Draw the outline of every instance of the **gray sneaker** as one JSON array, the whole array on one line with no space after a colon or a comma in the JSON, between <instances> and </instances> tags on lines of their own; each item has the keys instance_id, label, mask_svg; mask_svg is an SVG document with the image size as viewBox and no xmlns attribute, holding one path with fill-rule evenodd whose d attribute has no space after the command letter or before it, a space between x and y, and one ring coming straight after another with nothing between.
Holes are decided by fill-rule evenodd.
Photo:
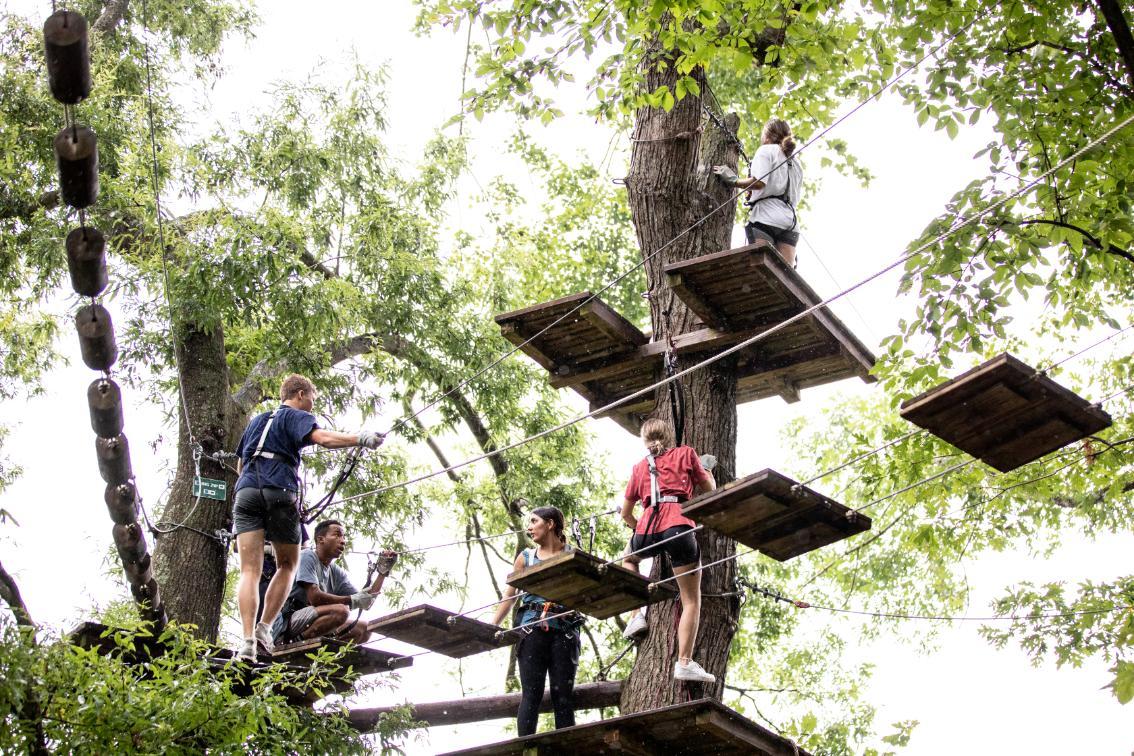
<instances>
[{"instance_id":1,"label":"gray sneaker","mask_svg":"<svg viewBox=\"0 0 1134 756\"><path fill-rule=\"evenodd\" d=\"M256 652L260 657L270 659L274 651L274 642L272 637L271 628L263 623L257 623L254 633Z\"/></svg>"},{"instance_id":2,"label":"gray sneaker","mask_svg":"<svg viewBox=\"0 0 1134 756\"><path fill-rule=\"evenodd\" d=\"M635 640L641 640L646 635L648 628L646 617L642 612L634 616L628 623L623 632L623 636L628 639Z\"/></svg>"},{"instance_id":3,"label":"gray sneaker","mask_svg":"<svg viewBox=\"0 0 1134 756\"><path fill-rule=\"evenodd\" d=\"M257 661L257 646L255 638L245 638L242 642L238 649L235 657L238 661L253 662Z\"/></svg>"},{"instance_id":4,"label":"gray sneaker","mask_svg":"<svg viewBox=\"0 0 1134 756\"><path fill-rule=\"evenodd\" d=\"M715 676L705 671L697 662L690 660L687 664L683 665L679 662L675 663L674 675L674 679L692 682L709 683L715 683Z\"/></svg>"}]
</instances>

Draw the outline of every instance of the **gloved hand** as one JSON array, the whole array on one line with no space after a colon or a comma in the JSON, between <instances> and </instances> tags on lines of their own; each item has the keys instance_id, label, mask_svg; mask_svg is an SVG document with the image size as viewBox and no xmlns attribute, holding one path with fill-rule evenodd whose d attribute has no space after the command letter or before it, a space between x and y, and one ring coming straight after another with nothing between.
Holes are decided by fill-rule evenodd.
<instances>
[{"instance_id":1,"label":"gloved hand","mask_svg":"<svg viewBox=\"0 0 1134 756\"><path fill-rule=\"evenodd\" d=\"M350 596L350 609L353 610L359 609L368 610L374 603L376 596L366 591L361 591Z\"/></svg>"},{"instance_id":2,"label":"gloved hand","mask_svg":"<svg viewBox=\"0 0 1134 756\"><path fill-rule=\"evenodd\" d=\"M717 176L725 183L731 186L735 186L738 180L737 174L730 168L724 165L718 165L712 167L712 172Z\"/></svg>"},{"instance_id":3,"label":"gloved hand","mask_svg":"<svg viewBox=\"0 0 1134 756\"><path fill-rule=\"evenodd\" d=\"M361 431L358 435L358 445L370 449L375 449L382 445L384 438L383 434L373 431Z\"/></svg>"},{"instance_id":4,"label":"gloved hand","mask_svg":"<svg viewBox=\"0 0 1134 756\"><path fill-rule=\"evenodd\" d=\"M379 555L377 562L376 570L379 575L385 576L389 575L393 566L396 562L398 557L398 553L393 551L382 551Z\"/></svg>"}]
</instances>

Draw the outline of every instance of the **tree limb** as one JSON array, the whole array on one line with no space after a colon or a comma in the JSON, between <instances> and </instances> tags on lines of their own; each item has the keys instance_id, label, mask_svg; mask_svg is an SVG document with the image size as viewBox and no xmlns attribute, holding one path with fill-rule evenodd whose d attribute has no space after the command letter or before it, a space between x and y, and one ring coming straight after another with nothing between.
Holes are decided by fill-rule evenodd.
<instances>
[{"instance_id":1,"label":"tree limb","mask_svg":"<svg viewBox=\"0 0 1134 756\"><path fill-rule=\"evenodd\" d=\"M1122 5L1115 0L1096 0L1096 4L1104 18L1111 32L1132 84L1134 84L1134 37L1122 9Z\"/></svg>"},{"instance_id":2,"label":"tree limb","mask_svg":"<svg viewBox=\"0 0 1134 756\"><path fill-rule=\"evenodd\" d=\"M1002 226L1013 225L1019 226L1044 225L1058 227L1073 231L1081 235L1090 245L1099 250L1121 257L1134 264L1134 254L1113 244L1104 245L1100 240L1088 231L1074 224L1064 221L1052 219L1041 219L1019 220L1004 219L997 224Z\"/></svg>"},{"instance_id":3,"label":"tree limb","mask_svg":"<svg viewBox=\"0 0 1134 756\"><path fill-rule=\"evenodd\" d=\"M96 34L108 34L114 32L125 17L129 4L129 0L109 0L104 7L103 11L95 22L91 27L91 31Z\"/></svg>"},{"instance_id":4,"label":"tree limb","mask_svg":"<svg viewBox=\"0 0 1134 756\"><path fill-rule=\"evenodd\" d=\"M28 200L20 200L13 197L5 190L0 196L0 220L14 219L27 221L40 211L45 212L55 209L60 204L60 196L58 190L52 190L44 192L34 199Z\"/></svg>"},{"instance_id":5,"label":"tree limb","mask_svg":"<svg viewBox=\"0 0 1134 756\"><path fill-rule=\"evenodd\" d=\"M14 579L4 568L0 563L0 596L11 609L18 625L29 628L34 629L35 625L21 595L17 584Z\"/></svg>"}]
</instances>

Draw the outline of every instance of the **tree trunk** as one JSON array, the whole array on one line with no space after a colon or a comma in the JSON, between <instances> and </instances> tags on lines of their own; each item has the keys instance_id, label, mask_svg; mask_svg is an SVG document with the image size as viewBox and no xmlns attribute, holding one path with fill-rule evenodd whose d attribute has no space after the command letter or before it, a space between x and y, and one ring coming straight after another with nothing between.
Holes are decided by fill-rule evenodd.
<instances>
[{"instance_id":1,"label":"tree trunk","mask_svg":"<svg viewBox=\"0 0 1134 756\"><path fill-rule=\"evenodd\" d=\"M713 164L737 165L738 154L732 140L715 130L708 120L702 137L702 100L688 95L668 112L643 107L636 115L635 138L627 184L631 211L650 286L651 318L655 342L700 327L699 321L665 284L664 267L671 263L728 249L736 204L727 201L732 191L710 173ZM732 561L702 571L703 611L693 657L718 679L712 686L674 682L673 668L677 658L676 627L681 603L669 600L652 606L648 612L649 634L638 650L633 670L622 689L621 710L626 714L708 696L721 699L730 644L736 628L739 606L734 600L712 595L731 592L736 568ZM725 358L682 379L686 403L684 443L719 459L715 474L718 486L734 478L736 437L736 390L735 359ZM735 554L735 541L708 530L698 533L703 565ZM662 70L655 63L646 73L646 92L665 84L672 90L677 78L671 65ZM668 395L662 390L653 415L672 421ZM682 357L677 367L682 370L707 356L703 354ZM725 125L735 130L737 119L731 115ZM692 74L704 88L703 70ZM699 225L677 240L678 235L704 218ZM724 207L707 218L708 213L723 203Z\"/></svg>"},{"instance_id":2,"label":"tree trunk","mask_svg":"<svg viewBox=\"0 0 1134 756\"><path fill-rule=\"evenodd\" d=\"M202 457L199 461L201 477L225 480L228 496L225 502L204 498L198 502L191 492L196 471L194 439L205 456L220 451L233 451L248 417L230 398L223 329L218 325L210 333L191 326L182 328L177 342L180 385L184 400L178 407L179 424L177 469L168 501L161 513L163 530L182 523L187 526L157 537L154 558L155 571L170 619L196 625L199 637L215 642L219 627L227 564L228 550L214 537L218 531L227 532L231 529L231 494L236 475L218 462Z\"/></svg>"}]
</instances>

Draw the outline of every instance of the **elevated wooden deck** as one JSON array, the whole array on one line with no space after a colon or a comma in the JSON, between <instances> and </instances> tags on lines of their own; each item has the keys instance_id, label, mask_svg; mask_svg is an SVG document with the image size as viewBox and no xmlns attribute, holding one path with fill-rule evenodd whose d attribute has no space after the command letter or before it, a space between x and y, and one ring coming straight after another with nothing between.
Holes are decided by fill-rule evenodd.
<instances>
[{"instance_id":1,"label":"elevated wooden deck","mask_svg":"<svg viewBox=\"0 0 1134 756\"><path fill-rule=\"evenodd\" d=\"M803 486L777 472L765 469L686 502L683 506L683 514L693 520L726 535L779 561L784 561L868 530L872 524L870 518Z\"/></svg>"},{"instance_id":2,"label":"elevated wooden deck","mask_svg":"<svg viewBox=\"0 0 1134 756\"><path fill-rule=\"evenodd\" d=\"M604 565L602 560L579 550L571 550L509 575L506 583L517 588L590 616L603 619L662 600L676 598L677 590L673 582L658 584L651 589L651 581L638 573L616 564Z\"/></svg>"},{"instance_id":3,"label":"elevated wooden deck","mask_svg":"<svg viewBox=\"0 0 1134 756\"><path fill-rule=\"evenodd\" d=\"M500 315L495 318L505 336L549 372L549 383L556 388L571 388L589 401L592 410L642 390L662 378L666 343L653 341L598 298L584 292ZM706 357L755 336L819 303L821 299L770 246L760 243L666 266L667 284L702 321L702 327L674 336L676 353ZM825 307L751 345L738 354L738 401L745 402L777 395L790 402L798 401L800 390L856 376L870 382L874 355ZM634 434L643 419L655 407L656 391L650 391L606 413Z\"/></svg>"},{"instance_id":4,"label":"elevated wooden deck","mask_svg":"<svg viewBox=\"0 0 1134 756\"><path fill-rule=\"evenodd\" d=\"M498 627L428 605L418 605L369 622L369 629L373 632L454 658L460 658L492 650L515 643L519 638L514 634L507 634L497 639Z\"/></svg>"},{"instance_id":5,"label":"elevated wooden deck","mask_svg":"<svg viewBox=\"0 0 1134 756\"><path fill-rule=\"evenodd\" d=\"M487 745L450 752L444 756L576 756L580 755L661 756L811 756L808 752L714 700L703 699L687 703L542 733Z\"/></svg>"},{"instance_id":6,"label":"elevated wooden deck","mask_svg":"<svg viewBox=\"0 0 1134 756\"><path fill-rule=\"evenodd\" d=\"M900 411L901 416L1002 472L1007 472L1073 442L1109 427L1113 422L1107 413L1011 355L1004 353L921 395L902 403Z\"/></svg>"}]
</instances>

